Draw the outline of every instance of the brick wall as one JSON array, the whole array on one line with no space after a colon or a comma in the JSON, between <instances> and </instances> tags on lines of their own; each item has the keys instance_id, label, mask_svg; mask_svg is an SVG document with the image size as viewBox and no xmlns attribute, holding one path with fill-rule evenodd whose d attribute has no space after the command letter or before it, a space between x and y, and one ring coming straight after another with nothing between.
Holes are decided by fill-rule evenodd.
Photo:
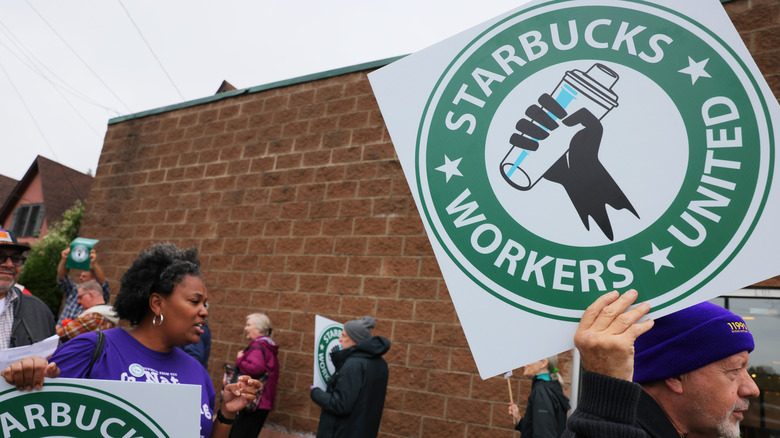
<instances>
[{"instance_id":1,"label":"brick wall","mask_svg":"<svg viewBox=\"0 0 780 438\"><path fill-rule=\"evenodd\" d=\"M245 344L242 334L246 314L263 310L272 318L282 369L276 408L267 422L294 433L315 431L320 410L307 397L312 379L314 314L342 321L373 314L378 322L376 333L387 337L394 343L387 357L391 374L381 436L514 437L506 412L507 386L503 378L480 380L458 321L364 71L249 93L232 93L229 97L119 121L110 124L80 234L98 239L101 262L116 292L121 274L141 250L160 240L199 248L210 297L213 340L209 370L217 386L223 363L231 361ZM725 4L777 96L780 92L778 44L780 4L777 0L742 0ZM530 381L513 378L516 399L524 402L530 389ZM571 355L565 354L561 367L567 377L571 375ZM522 348L509 335L506 348Z\"/></svg>"},{"instance_id":2,"label":"brick wall","mask_svg":"<svg viewBox=\"0 0 780 438\"><path fill-rule=\"evenodd\" d=\"M320 411L308 398L312 377L314 314L341 321L374 314L378 322L376 333L388 337L394 345L386 356L391 375L381 433L388 436L434 436L449 431L456 436L512 436L511 423L506 414L507 386L503 379L480 380L453 307L364 71L225 99L110 125L85 217L82 235L98 238L102 264L117 291L117 280L139 251L160 240L199 248L210 296L213 343L209 370L217 385L223 362L234 360L237 351L246 345L242 333L246 314L263 310L272 318L275 339L280 345L281 378L276 409L268 421L291 431L315 431ZM525 400L529 387L524 381L520 400ZM509 342L506 348L519 348L519 344Z\"/></svg>"}]
</instances>

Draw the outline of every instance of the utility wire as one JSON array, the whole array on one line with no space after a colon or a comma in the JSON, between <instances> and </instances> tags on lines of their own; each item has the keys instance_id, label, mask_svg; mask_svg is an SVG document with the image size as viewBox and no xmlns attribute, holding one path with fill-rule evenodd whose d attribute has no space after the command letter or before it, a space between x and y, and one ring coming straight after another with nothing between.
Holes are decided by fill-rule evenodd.
<instances>
[{"instance_id":1,"label":"utility wire","mask_svg":"<svg viewBox=\"0 0 780 438\"><path fill-rule=\"evenodd\" d=\"M32 112L13 81L13 80L4 67L0 62L0 69L5 75L17 95L21 101L30 118L43 139L48 148L57 162L61 162L58 157L48 139L32 113ZM78 192L73 181L69 178L67 174L64 174L65 178L72 188L74 194Z\"/></svg>"},{"instance_id":2,"label":"utility wire","mask_svg":"<svg viewBox=\"0 0 780 438\"><path fill-rule=\"evenodd\" d=\"M129 106L121 99L83 59L73 48L54 28L32 4L28 0L24 0L27 4L52 31L71 51L81 62L98 80L127 110L129 112L131 111Z\"/></svg>"},{"instance_id":3,"label":"utility wire","mask_svg":"<svg viewBox=\"0 0 780 438\"><path fill-rule=\"evenodd\" d=\"M81 92L61 78L41 61L15 37L5 24L0 19L0 29L8 36L10 41L22 55L18 53L4 42L0 40L0 44L4 47L24 65L50 83L63 97L67 102L67 98L62 94L61 90L68 92L74 97L79 99L86 103L90 104L119 116L120 114L117 110L103 105ZM58 80L60 84L51 79L40 67L46 70L52 76ZM74 106L68 102L71 107Z\"/></svg>"},{"instance_id":4,"label":"utility wire","mask_svg":"<svg viewBox=\"0 0 780 438\"><path fill-rule=\"evenodd\" d=\"M128 18L133 25L137 31L139 35L146 45L152 55L155 59L162 70L182 100L183 101L187 100L185 98L165 68L160 60L157 56L154 51L133 19L123 3L122 0L118 0L118 2L121 6L125 12Z\"/></svg>"}]
</instances>

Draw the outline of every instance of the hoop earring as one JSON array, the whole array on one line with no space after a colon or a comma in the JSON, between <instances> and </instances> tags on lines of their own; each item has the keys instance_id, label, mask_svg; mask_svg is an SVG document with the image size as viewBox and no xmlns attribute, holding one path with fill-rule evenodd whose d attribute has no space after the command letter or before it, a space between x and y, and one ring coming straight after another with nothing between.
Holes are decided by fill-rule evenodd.
<instances>
[{"instance_id":1,"label":"hoop earring","mask_svg":"<svg viewBox=\"0 0 780 438\"><path fill-rule=\"evenodd\" d=\"M164 317L162 314L158 315L155 315L153 318L152 322L153 326L158 327L163 323ZM157 322L157 317L159 316L159 322Z\"/></svg>"}]
</instances>

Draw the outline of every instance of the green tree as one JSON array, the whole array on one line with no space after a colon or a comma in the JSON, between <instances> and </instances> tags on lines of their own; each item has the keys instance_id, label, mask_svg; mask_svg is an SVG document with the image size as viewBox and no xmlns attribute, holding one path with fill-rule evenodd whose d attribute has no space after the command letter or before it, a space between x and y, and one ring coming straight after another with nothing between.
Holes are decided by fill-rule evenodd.
<instances>
[{"instance_id":1,"label":"green tree","mask_svg":"<svg viewBox=\"0 0 780 438\"><path fill-rule=\"evenodd\" d=\"M49 226L47 235L38 241L30 250L19 279L19 283L23 285L36 296L45 302L56 316L62 299L62 292L56 283L57 269L62 251L68 247L71 241L77 237L85 207L83 202L79 200L64 213L62 220Z\"/></svg>"}]
</instances>

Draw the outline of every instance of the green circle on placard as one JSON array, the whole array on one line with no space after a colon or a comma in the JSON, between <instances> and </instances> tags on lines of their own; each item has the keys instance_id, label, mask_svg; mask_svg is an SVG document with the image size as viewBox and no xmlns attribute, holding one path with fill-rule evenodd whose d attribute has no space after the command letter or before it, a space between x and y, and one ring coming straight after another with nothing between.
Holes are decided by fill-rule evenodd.
<instances>
[{"instance_id":1,"label":"green circle on placard","mask_svg":"<svg viewBox=\"0 0 780 438\"><path fill-rule=\"evenodd\" d=\"M170 437L153 419L131 403L107 392L81 385L51 382L46 384L46 389L57 388L53 390L26 392L11 389L0 393L0 422L6 435L13 438L78 437L128 436L159 437Z\"/></svg>"},{"instance_id":2,"label":"green circle on placard","mask_svg":"<svg viewBox=\"0 0 780 438\"><path fill-rule=\"evenodd\" d=\"M539 5L499 21L468 44L443 73L430 97L420 124L416 158L417 183L425 218L454 266L487 292L512 305L540 315L573 322L600 293L617 288L637 288L641 300L650 300L655 309L663 308L698 290L724 268L745 244L763 210L771 180L775 141L765 100L749 70L731 48L707 28L674 11L641 1L620 2L620 6L600 6L581 1L563 1ZM584 245L554 240L556 218L550 217L550 231L543 236L523 224L523 214L506 207L522 198L496 193L492 172L499 165L490 161L491 149L508 147L488 143L489 132L505 128L507 141L515 126L495 128L494 116L508 97L522 95L531 106L542 93L548 93L561 81L560 66L585 71L596 63L607 65L620 74L640 75L654 86L643 91L662 95L647 102L670 101L677 114L666 115L679 120L684 130L677 140L686 145L687 164L678 165L680 186L663 211L625 239ZM652 180L629 180L626 185L663 186L669 158L660 153L643 162L631 162L631 146L642 141L626 135L624 165L654 169L659 177ZM652 124L652 103L644 108L635 102L612 109L635 115L636 124ZM732 105L738 113L737 118L714 120ZM521 62L499 64L495 54L516 56ZM444 164L456 160L459 175L441 170ZM530 79L549 83L545 88L523 88ZM740 141L729 146L712 141L738 135ZM601 233L591 220L589 230L583 225L581 233ZM575 34L579 41L563 51L556 48L572 42ZM699 74L684 73L698 61ZM553 24L558 28L558 40L551 37ZM525 106L517 108L518 120L524 116ZM611 115L602 120L607 132ZM625 93L631 83L620 83ZM512 273L508 259L516 260Z\"/></svg>"}]
</instances>

